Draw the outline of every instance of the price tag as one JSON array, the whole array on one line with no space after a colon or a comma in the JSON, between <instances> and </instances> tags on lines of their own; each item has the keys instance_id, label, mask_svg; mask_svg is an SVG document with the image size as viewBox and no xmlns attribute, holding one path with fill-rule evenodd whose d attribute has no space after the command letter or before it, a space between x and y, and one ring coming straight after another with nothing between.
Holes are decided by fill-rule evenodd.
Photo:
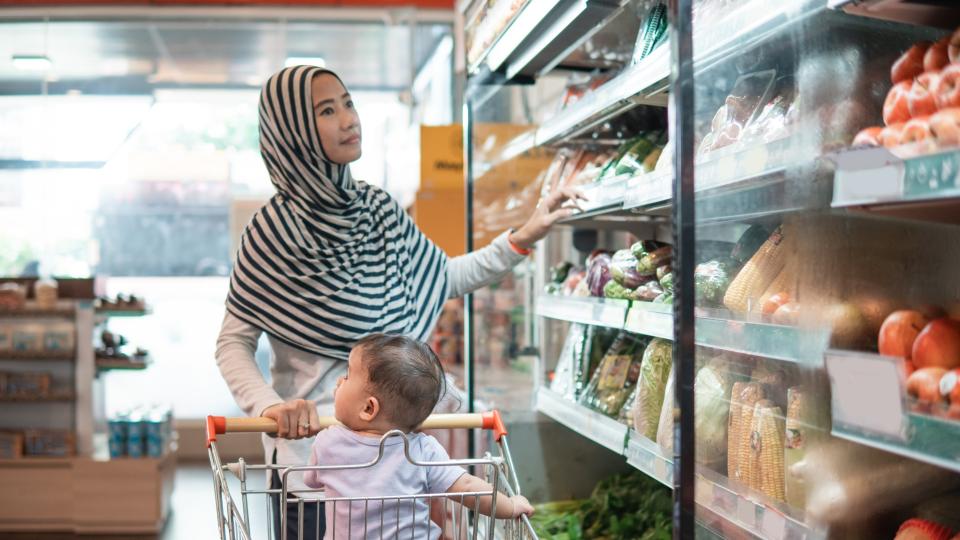
<instances>
[{"instance_id":1,"label":"price tag","mask_svg":"<svg viewBox=\"0 0 960 540\"><path fill-rule=\"evenodd\" d=\"M904 163L884 148L857 150L843 153L834 157L839 167L835 176L834 196L833 201L835 206L844 206L853 204L885 201L898 199L902 196L904 187Z\"/></svg>"},{"instance_id":2,"label":"price tag","mask_svg":"<svg viewBox=\"0 0 960 540\"><path fill-rule=\"evenodd\" d=\"M772 540L783 540L786 535L786 518L774 509L767 507L763 509L763 515L760 526L760 530L764 538Z\"/></svg>"},{"instance_id":3,"label":"price tag","mask_svg":"<svg viewBox=\"0 0 960 540\"><path fill-rule=\"evenodd\" d=\"M737 500L737 520L742 524L748 527L753 528L756 522L756 513L757 505L741 496Z\"/></svg>"},{"instance_id":4,"label":"price tag","mask_svg":"<svg viewBox=\"0 0 960 540\"><path fill-rule=\"evenodd\" d=\"M903 371L900 365L901 359L861 353L851 353L840 351L826 351L825 362L831 384L833 421L835 426L841 424L876 433L900 440L905 440L905 417L902 393L903 385Z\"/></svg>"}]
</instances>

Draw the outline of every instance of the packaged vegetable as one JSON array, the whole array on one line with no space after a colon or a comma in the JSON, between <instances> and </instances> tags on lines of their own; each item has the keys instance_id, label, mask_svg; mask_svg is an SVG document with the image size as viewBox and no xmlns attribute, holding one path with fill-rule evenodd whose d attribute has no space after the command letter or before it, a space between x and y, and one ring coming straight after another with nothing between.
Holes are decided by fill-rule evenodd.
<instances>
[{"instance_id":1,"label":"packaged vegetable","mask_svg":"<svg viewBox=\"0 0 960 540\"><path fill-rule=\"evenodd\" d=\"M659 338L651 340L644 351L641 363L638 384L637 399L633 413L634 427L641 434L652 440L656 438L659 419L664 399L664 394L672 362L672 342Z\"/></svg>"},{"instance_id":2,"label":"packaged vegetable","mask_svg":"<svg viewBox=\"0 0 960 540\"><path fill-rule=\"evenodd\" d=\"M657 428L656 441L664 456L673 456L675 390L675 370L672 364L664 390L664 397Z\"/></svg>"},{"instance_id":3,"label":"packaged vegetable","mask_svg":"<svg viewBox=\"0 0 960 540\"><path fill-rule=\"evenodd\" d=\"M641 357L640 352L643 348L644 338L638 335L621 332L604 355L599 366L595 371L588 387L579 399L582 404L608 416L616 417L635 386L639 377Z\"/></svg>"},{"instance_id":4,"label":"packaged vegetable","mask_svg":"<svg viewBox=\"0 0 960 540\"><path fill-rule=\"evenodd\" d=\"M730 254L730 258L734 260L737 264L741 266L747 262L760 248L770 236L772 231L761 225L754 224L750 226L740 237Z\"/></svg>"},{"instance_id":5,"label":"packaged vegetable","mask_svg":"<svg viewBox=\"0 0 960 540\"><path fill-rule=\"evenodd\" d=\"M637 270L641 275L648 276L655 276L657 268L671 264L672 257L672 246L664 246L654 250L645 252L642 256L637 258Z\"/></svg>"},{"instance_id":6,"label":"packaged vegetable","mask_svg":"<svg viewBox=\"0 0 960 540\"><path fill-rule=\"evenodd\" d=\"M663 280L666 275L667 274L672 272L672 267L669 265L665 265L657 268L656 273L656 277L663 285Z\"/></svg>"},{"instance_id":7,"label":"packaged vegetable","mask_svg":"<svg viewBox=\"0 0 960 540\"><path fill-rule=\"evenodd\" d=\"M695 269L694 278L697 304L707 306L719 306L724 294L730 284L730 280L726 266L723 262L715 260L699 264Z\"/></svg>"},{"instance_id":8,"label":"packaged vegetable","mask_svg":"<svg viewBox=\"0 0 960 540\"><path fill-rule=\"evenodd\" d=\"M660 284L664 291L672 294L674 291L674 276L672 272L667 272L658 278Z\"/></svg>"},{"instance_id":9,"label":"packaged vegetable","mask_svg":"<svg viewBox=\"0 0 960 540\"><path fill-rule=\"evenodd\" d=\"M642 301L652 301L664 293L664 291L659 282L655 280L650 280L645 283L636 289L635 293L632 295L634 299Z\"/></svg>"},{"instance_id":10,"label":"packaged vegetable","mask_svg":"<svg viewBox=\"0 0 960 540\"><path fill-rule=\"evenodd\" d=\"M628 427L632 425L632 415L636 402L638 390L638 386L634 386L634 387L617 416L617 420L621 423L628 426Z\"/></svg>"},{"instance_id":11,"label":"packaged vegetable","mask_svg":"<svg viewBox=\"0 0 960 540\"><path fill-rule=\"evenodd\" d=\"M660 304L672 304L674 299L674 293L671 291L667 291L660 295L655 298L651 303Z\"/></svg>"},{"instance_id":12,"label":"packaged vegetable","mask_svg":"<svg viewBox=\"0 0 960 540\"><path fill-rule=\"evenodd\" d=\"M721 357L712 360L698 371L694 381L696 449L697 462L720 472L724 470L727 450L727 431L730 407L730 394L732 387L732 378L728 372L726 363Z\"/></svg>"},{"instance_id":13,"label":"packaged vegetable","mask_svg":"<svg viewBox=\"0 0 960 540\"><path fill-rule=\"evenodd\" d=\"M584 347L581 354L575 364L575 397L578 401L585 392L592 382L590 378L599 367L606 351L610 349L620 334L617 330L610 329L593 326L588 326Z\"/></svg>"},{"instance_id":14,"label":"packaged vegetable","mask_svg":"<svg viewBox=\"0 0 960 540\"><path fill-rule=\"evenodd\" d=\"M570 400L574 399L577 368L584 356L584 350L587 344L588 326L578 323L572 323L560 354L553 378L550 384L550 389L563 397Z\"/></svg>"},{"instance_id":15,"label":"packaged vegetable","mask_svg":"<svg viewBox=\"0 0 960 540\"><path fill-rule=\"evenodd\" d=\"M633 291L624 287L614 280L610 279L604 287L603 293L603 297L613 299L633 300Z\"/></svg>"},{"instance_id":16,"label":"packaged vegetable","mask_svg":"<svg viewBox=\"0 0 960 540\"><path fill-rule=\"evenodd\" d=\"M641 285L643 281L641 274L637 270L637 260L630 249L623 249L614 253L610 263L610 274L613 280L627 289L635 289Z\"/></svg>"},{"instance_id":17,"label":"packaged vegetable","mask_svg":"<svg viewBox=\"0 0 960 540\"><path fill-rule=\"evenodd\" d=\"M752 426L750 436L749 471L750 469L749 486L753 489L759 491L771 498L781 502L785 500L784 493L784 443L785 431L783 414L781 408L771 401L764 398L756 403L752 421Z\"/></svg>"},{"instance_id":18,"label":"packaged vegetable","mask_svg":"<svg viewBox=\"0 0 960 540\"><path fill-rule=\"evenodd\" d=\"M600 297L604 297L604 288L611 278L610 269L610 264L613 258L607 253L600 253L593 257L589 263L586 278L587 285L592 296Z\"/></svg>"},{"instance_id":19,"label":"packaged vegetable","mask_svg":"<svg viewBox=\"0 0 960 540\"><path fill-rule=\"evenodd\" d=\"M553 266L550 271L550 281L554 283L563 283L566 279L574 266L571 262L564 261Z\"/></svg>"},{"instance_id":20,"label":"packaged vegetable","mask_svg":"<svg viewBox=\"0 0 960 540\"><path fill-rule=\"evenodd\" d=\"M763 294L784 268L791 255L791 235L783 225L768 238L757 252L749 260L738 273L729 286L724 294L723 303L727 308L736 313L745 313L749 311L750 306L759 302Z\"/></svg>"},{"instance_id":21,"label":"packaged vegetable","mask_svg":"<svg viewBox=\"0 0 960 540\"><path fill-rule=\"evenodd\" d=\"M586 273L583 268L576 267L572 268L563 282L560 293L567 296L573 295L577 287L583 279Z\"/></svg>"}]
</instances>

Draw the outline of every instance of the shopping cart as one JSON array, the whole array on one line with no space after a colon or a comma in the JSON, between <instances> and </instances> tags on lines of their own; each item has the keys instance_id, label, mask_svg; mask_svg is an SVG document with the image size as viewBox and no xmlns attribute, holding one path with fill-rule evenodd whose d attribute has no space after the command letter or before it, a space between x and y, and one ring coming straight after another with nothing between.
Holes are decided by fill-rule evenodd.
<instances>
[{"instance_id":1,"label":"shopping cart","mask_svg":"<svg viewBox=\"0 0 960 540\"><path fill-rule=\"evenodd\" d=\"M312 505L319 511L319 501L332 506L333 523L327 523L327 537L346 540L368 539L367 526L361 531L352 529L354 512L363 512L363 522L381 531L377 538L399 539L401 504L415 510L417 501L424 501L431 510L427 515L412 513L403 538L412 530L411 540L428 539L431 520L441 529L441 539L452 540L501 539L538 540L526 515L516 519L496 519L482 515L479 510L480 496L490 496L495 507L498 490L511 495L520 493L506 433L499 411L480 414L439 414L430 416L423 424L422 429L444 429L473 428L493 431L498 456L487 451L482 459L451 460L440 463L418 463L410 457L408 440L401 431L390 431L381 438L378 458L368 463L336 467L322 466L249 465L242 458L235 463L222 464L217 449L217 435L239 432L273 433L277 431L277 424L269 418L243 418L207 417L207 448L213 475L216 509L220 537L224 540L251 540L250 498L261 496L265 499L267 538L274 538L272 498L279 498L280 518L280 540L290 540L287 521L294 515L297 520L297 540L304 540L306 510ZM384 455L384 444L392 437L402 437L407 460L415 466L461 466L486 479L494 488L488 492L424 494L414 495L370 494L360 497L325 497L322 489L292 488L290 478L310 470L357 469L374 467ZM276 473L280 480L281 489L254 489L247 485L249 476L254 471L270 474ZM336 519L338 505L348 505L349 517L346 536L339 534ZM333 417L321 417L321 428L338 423ZM384 533L384 527L394 527L395 532ZM232 488L228 480L232 474L236 479Z\"/></svg>"}]
</instances>

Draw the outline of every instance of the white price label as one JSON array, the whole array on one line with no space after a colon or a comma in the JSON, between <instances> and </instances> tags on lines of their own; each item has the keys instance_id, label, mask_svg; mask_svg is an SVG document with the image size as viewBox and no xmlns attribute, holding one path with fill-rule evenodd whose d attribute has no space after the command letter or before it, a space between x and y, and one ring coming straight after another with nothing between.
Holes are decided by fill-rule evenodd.
<instances>
[{"instance_id":1,"label":"white price label","mask_svg":"<svg viewBox=\"0 0 960 540\"><path fill-rule=\"evenodd\" d=\"M903 373L900 359L863 353L851 353L840 351L828 351L825 355L826 366L831 382L833 418L834 424L843 424L902 440L905 440L905 417L902 393L903 383Z\"/></svg>"},{"instance_id":2,"label":"white price label","mask_svg":"<svg viewBox=\"0 0 960 540\"><path fill-rule=\"evenodd\" d=\"M752 501L748 500L741 496L737 500L737 520L746 527L754 528L756 521L756 506Z\"/></svg>"},{"instance_id":3,"label":"white price label","mask_svg":"<svg viewBox=\"0 0 960 540\"><path fill-rule=\"evenodd\" d=\"M835 176L834 197L834 204L840 206L858 203L868 203L899 199L903 195L904 162L883 148L847 151L834 157L839 167Z\"/></svg>"},{"instance_id":4,"label":"white price label","mask_svg":"<svg viewBox=\"0 0 960 540\"><path fill-rule=\"evenodd\" d=\"M771 540L783 540L786 535L786 518L781 514L775 510L768 507L763 509L763 517L760 525L760 529L764 537Z\"/></svg>"}]
</instances>

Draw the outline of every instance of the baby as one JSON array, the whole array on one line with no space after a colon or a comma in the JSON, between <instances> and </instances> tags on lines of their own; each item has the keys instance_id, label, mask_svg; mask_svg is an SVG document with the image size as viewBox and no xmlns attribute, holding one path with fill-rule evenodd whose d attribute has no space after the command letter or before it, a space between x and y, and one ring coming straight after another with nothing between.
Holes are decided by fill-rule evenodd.
<instances>
[{"instance_id":1,"label":"baby","mask_svg":"<svg viewBox=\"0 0 960 540\"><path fill-rule=\"evenodd\" d=\"M340 379L335 394L335 416L343 426L333 426L319 433L313 443L310 465L341 466L369 463L378 457L381 436L393 429L407 433L411 458L418 462L442 462L451 459L434 437L414 432L431 413L442 395L445 378L442 366L433 351L424 343L402 336L374 334L359 341L350 353L347 374ZM404 454L402 437L391 437L384 443L384 454L378 465L368 468L305 472L305 483L312 488L324 487L327 499L338 497L380 497L406 495L475 493L493 491L490 484L457 466L417 466L410 463ZM441 528L429 521L430 505L425 498L418 498L413 505L406 499L398 505L395 501L345 502L326 504L326 538L346 538L367 537L413 538L434 540L441 535ZM502 519L533 514L533 509L525 497L498 494L493 509L491 496L454 498L471 509L478 507L482 514Z\"/></svg>"}]
</instances>

